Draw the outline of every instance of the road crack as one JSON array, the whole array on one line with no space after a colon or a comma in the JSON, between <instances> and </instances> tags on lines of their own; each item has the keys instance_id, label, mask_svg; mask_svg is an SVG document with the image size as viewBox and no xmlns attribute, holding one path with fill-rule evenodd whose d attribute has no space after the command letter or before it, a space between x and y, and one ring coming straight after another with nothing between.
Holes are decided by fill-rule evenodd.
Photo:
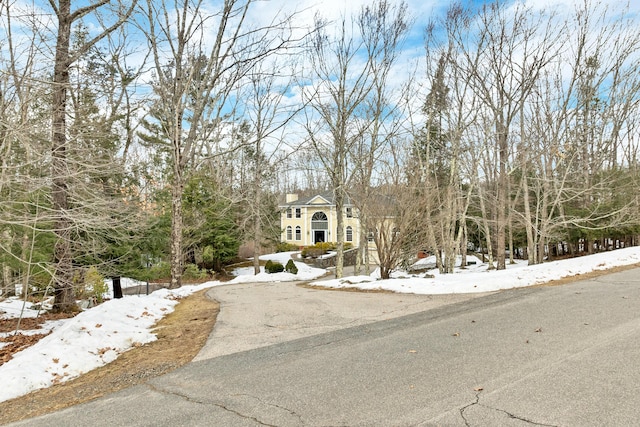
<instances>
[{"instance_id":1,"label":"road crack","mask_svg":"<svg viewBox=\"0 0 640 427\"><path fill-rule=\"evenodd\" d=\"M303 421L302 416L293 410L283 406L273 403L265 401L259 397L247 394L237 394L232 396L243 397L253 399L263 405L279 409L289 414L294 417L299 421L299 425L304 425Z\"/></svg>"},{"instance_id":2,"label":"road crack","mask_svg":"<svg viewBox=\"0 0 640 427\"><path fill-rule=\"evenodd\" d=\"M478 406L494 411L500 412L506 415L511 419L514 419L520 421L525 422L534 426L551 427L559 427L551 424L539 423L531 420L517 415L509 412L505 410L488 406L480 403L480 395L482 391L478 391L475 395L475 400L463 407L459 409L460 415L464 422L466 427L472 427L471 423L465 414L466 410L474 406Z\"/></svg>"},{"instance_id":3,"label":"road crack","mask_svg":"<svg viewBox=\"0 0 640 427\"><path fill-rule=\"evenodd\" d=\"M474 406L479 405L479 403L480 395L481 391L478 391L475 396L475 400L471 403L459 409L460 415L465 423L465 426L470 427L471 427L471 425L469 421L466 417L465 415L465 411L469 408Z\"/></svg>"},{"instance_id":4,"label":"road crack","mask_svg":"<svg viewBox=\"0 0 640 427\"><path fill-rule=\"evenodd\" d=\"M242 418L254 421L255 422L260 425L270 427L278 427L277 425L273 424L269 424L261 421L257 418L256 417L243 414L220 403L212 403L212 405L216 406L226 411L236 415Z\"/></svg>"},{"instance_id":5,"label":"road crack","mask_svg":"<svg viewBox=\"0 0 640 427\"><path fill-rule=\"evenodd\" d=\"M262 426L271 427L278 427L277 425L265 423L254 416L245 414L233 409L222 403L213 401L205 401L193 398L185 394L166 389L160 388L150 383L145 384L152 390L159 393L178 397L188 402L195 403L201 405L211 405L238 416L244 419L250 420ZM300 416L289 410L280 406L271 404L271 406L274 406L284 410L300 418ZM252 397L260 402L260 399L247 395L248 397Z\"/></svg>"},{"instance_id":6,"label":"road crack","mask_svg":"<svg viewBox=\"0 0 640 427\"><path fill-rule=\"evenodd\" d=\"M509 418L514 419L528 423L535 426L552 427L558 427L558 426L551 424L539 423L528 419L523 417L518 416L509 412L508 411L497 408L490 407L485 405L480 405L482 406L488 409L489 409L506 414Z\"/></svg>"},{"instance_id":7,"label":"road crack","mask_svg":"<svg viewBox=\"0 0 640 427\"><path fill-rule=\"evenodd\" d=\"M185 394L180 393L173 391L157 387L151 383L144 384L151 390L161 394L164 394L178 397L184 400L189 402L204 405L208 403L201 400L195 399Z\"/></svg>"}]
</instances>

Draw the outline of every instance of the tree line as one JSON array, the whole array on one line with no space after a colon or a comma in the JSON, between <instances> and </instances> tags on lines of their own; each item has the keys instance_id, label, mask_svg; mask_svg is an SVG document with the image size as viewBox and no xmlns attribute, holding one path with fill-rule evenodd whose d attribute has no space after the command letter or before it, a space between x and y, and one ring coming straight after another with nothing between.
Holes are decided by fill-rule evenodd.
<instances>
[{"instance_id":1,"label":"tree line","mask_svg":"<svg viewBox=\"0 0 640 427\"><path fill-rule=\"evenodd\" d=\"M332 190L337 205L337 274L342 276L345 199L355 202L362 229L357 269L369 269L368 238L375 240L383 277L424 250L434 254L441 272L452 272L456 257L472 250L484 253L493 267L503 270L510 258L520 255L535 265L550 257L634 245L639 223L637 192L639 79L637 17L624 5L611 7L586 0L571 10L535 9L520 2L495 2L477 6L454 5L418 30L406 3L377 0L333 21L307 10L278 11L266 19L260 1L238 0L166 2L162 0L104 0L75 7L70 0L49 0L36 7L2 3L0 66L0 253L2 294L11 293L16 284L54 294L56 310L71 310L87 269L95 266L105 276L166 277L173 288L205 270L218 270L239 255L253 256L255 273L260 269L257 255L276 246L280 238L278 200L284 192ZM421 32L421 55L407 56L415 48L416 32Z\"/></svg>"}]
</instances>

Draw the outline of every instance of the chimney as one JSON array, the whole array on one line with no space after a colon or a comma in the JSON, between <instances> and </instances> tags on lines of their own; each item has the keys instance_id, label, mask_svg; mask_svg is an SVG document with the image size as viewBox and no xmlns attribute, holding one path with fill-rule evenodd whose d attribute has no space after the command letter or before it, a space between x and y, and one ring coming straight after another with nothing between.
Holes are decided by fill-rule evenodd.
<instances>
[{"instance_id":1,"label":"chimney","mask_svg":"<svg viewBox=\"0 0 640 427\"><path fill-rule=\"evenodd\" d=\"M294 202L298 200L298 194L286 194L286 203L289 203Z\"/></svg>"}]
</instances>

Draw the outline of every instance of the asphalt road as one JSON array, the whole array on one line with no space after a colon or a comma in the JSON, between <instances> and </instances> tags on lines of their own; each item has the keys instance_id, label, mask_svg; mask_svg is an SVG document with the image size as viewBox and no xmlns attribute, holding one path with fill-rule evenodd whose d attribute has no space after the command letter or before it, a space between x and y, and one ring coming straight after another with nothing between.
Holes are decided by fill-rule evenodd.
<instances>
[{"instance_id":1,"label":"asphalt road","mask_svg":"<svg viewBox=\"0 0 640 427\"><path fill-rule=\"evenodd\" d=\"M640 425L638 386L640 382L640 272L639 268L566 285L506 291L436 307L409 315L313 335L237 353L202 359L142 386L138 386L54 414L14 424L29 426L414 426L625 426Z\"/></svg>"}]
</instances>

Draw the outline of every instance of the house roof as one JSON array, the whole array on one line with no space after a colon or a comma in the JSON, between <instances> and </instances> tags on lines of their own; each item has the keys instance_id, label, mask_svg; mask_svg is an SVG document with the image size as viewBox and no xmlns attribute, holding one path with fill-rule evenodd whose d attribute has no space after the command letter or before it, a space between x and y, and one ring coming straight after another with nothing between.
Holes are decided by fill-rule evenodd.
<instances>
[{"instance_id":1,"label":"house roof","mask_svg":"<svg viewBox=\"0 0 640 427\"><path fill-rule=\"evenodd\" d=\"M301 206L335 206L335 198L333 192L324 192L320 193L317 193L309 197L303 197L291 202L281 204L280 206L284 207ZM352 204L350 198L347 196L345 196L344 206L351 206Z\"/></svg>"}]
</instances>

